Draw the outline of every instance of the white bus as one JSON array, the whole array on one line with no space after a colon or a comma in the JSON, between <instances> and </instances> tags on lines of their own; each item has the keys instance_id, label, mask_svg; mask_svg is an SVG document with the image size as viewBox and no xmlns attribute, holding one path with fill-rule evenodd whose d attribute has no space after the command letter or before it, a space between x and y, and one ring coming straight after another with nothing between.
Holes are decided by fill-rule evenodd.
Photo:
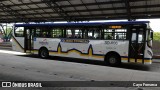
<instances>
[{"instance_id":1,"label":"white bus","mask_svg":"<svg viewBox=\"0 0 160 90\"><path fill-rule=\"evenodd\" d=\"M149 21L127 21L123 22L108 22L86 23L63 23L41 24L15 24L15 26L13 32L13 46L12 44L13 50L14 50L26 53L37 54L42 58L46 58L49 56L56 56L69 57L85 59L96 60L101 60L108 64L113 66L118 65L121 63L134 63L151 64L152 62L152 58L153 54L151 49L152 45L153 33L149 25Z\"/></svg>"}]
</instances>

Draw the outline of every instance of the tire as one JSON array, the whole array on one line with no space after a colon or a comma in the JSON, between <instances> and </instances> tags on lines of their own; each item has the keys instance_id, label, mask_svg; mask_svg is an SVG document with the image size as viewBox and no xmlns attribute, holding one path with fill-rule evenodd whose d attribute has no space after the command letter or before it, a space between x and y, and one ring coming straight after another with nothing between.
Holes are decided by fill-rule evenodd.
<instances>
[{"instance_id":1,"label":"tire","mask_svg":"<svg viewBox=\"0 0 160 90\"><path fill-rule=\"evenodd\" d=\"M105 61L107 65L114 66L119 66L121 64L120 57L116 54L111 54L109 55L108 55Z\"/></svg>"},{"instance_id":2,"label":"tire","mask_svg":"<svg viewBox=\"0 0 160 90\"><path fill-rule=\"evenodd\" d=\"M45 59L49 57L49 53L47 49L45 48L41 48L43 49L40 49L39 55L40 57Z\"/></svg>"}]
</instances>

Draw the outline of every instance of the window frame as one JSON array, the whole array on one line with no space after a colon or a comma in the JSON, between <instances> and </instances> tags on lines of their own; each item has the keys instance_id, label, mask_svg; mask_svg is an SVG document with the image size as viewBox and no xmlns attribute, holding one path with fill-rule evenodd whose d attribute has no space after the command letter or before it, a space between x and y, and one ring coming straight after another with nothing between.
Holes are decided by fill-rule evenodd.
<instances>
[{"instance_id":1,"label":"window frame","mask_svg":"<svg viewBox=\"0 0 160 90\"><path fill-rule=\"evenodd\" d=\"M125 28L123 25L123 28L103 28L102 34L103 32L102 36L103 34L102 39L103 40L128 40L128 29L125 25ZM114 37L113 38L115 39L105 39L105 33L107 36L107 33L109 34L113 34L114 32ZM122 36L126 38L124 39L119 39L121 38L117 39L116 38L115 34L116 36L119 32L121 36L121 34L124 34L126 36ZM104 31L108 29L112 30L116 30L113 32L114 31L109 32L106 32ZM124 31L117 32L115 31L119 29L123 29Z\"/></svg>"},{"instance_id":2,"label":"window frame","mask_svg":"<svg viewBox=\"0 0 160 90\"><path fill-rule=\"evenodd\" d=\"M51 27L50 33L53 34L53 30L58 30L58 29L62 31L61 36L62 37L53 37L52 34L50 38L64 38L65 36L65 34L64 36L65 32L64 28L59 28ZM56 32L56 34L57 34L57 33Z\"/></svg>"},{"instance_id":3,"label":"window frame","mask_svg":"<svg viewBox=\"0 0 160 90\"><path fill-rule=\"evenodd\" d=\"M14 29L14 33L15 37L25 37L25 27L15 27ZM23 32L22 30L23 33L22 36L17 36L16 30L19 28L23 28Z\"/></svg>"}]
</instances>

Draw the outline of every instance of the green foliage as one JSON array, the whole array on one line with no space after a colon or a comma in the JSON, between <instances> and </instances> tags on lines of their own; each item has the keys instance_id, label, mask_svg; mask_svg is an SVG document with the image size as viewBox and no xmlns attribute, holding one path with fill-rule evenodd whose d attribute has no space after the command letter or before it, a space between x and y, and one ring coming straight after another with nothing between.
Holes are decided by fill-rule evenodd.
<instances>
[{"instance_id":1,"label":"green foliage","mask_svg":"<svg viewBox=\"0 0 160 90\"><path fill-rule=\"evenodd\" d=\"M7 28L5 31L6 36L9 36L10 32L11 34L12 28Z\"/></svg>"},{"instance_id":2,"label":"green foliage","mask_svg":"<svg viewBox=\"0 0 160 90\"><path fill-rule=\"evenodd\" d=\"M3 38L5 41L9 41L11 38L11 36L12 28L8 28L10 27L6 28L3 32Z\"/></svg>"},{"instance_id":3,"label":"green foliage","mask_svg":"<svg viewBox=\"0 0 160 90\"><path fill-rule=\"evenodd\" d=\"M156 41L160 41L160 32L154 32L153 36L153 40Z\"/></svg>"}]
</instances>

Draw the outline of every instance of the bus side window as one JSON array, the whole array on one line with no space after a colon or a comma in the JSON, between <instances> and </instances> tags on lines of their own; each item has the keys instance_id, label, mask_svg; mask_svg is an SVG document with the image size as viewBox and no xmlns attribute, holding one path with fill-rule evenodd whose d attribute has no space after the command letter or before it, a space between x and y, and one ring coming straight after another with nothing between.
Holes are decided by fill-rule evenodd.
<instances>
[{"instance_id":1,"label":"bus side window","mask_svg":"<svg viewBox=\"0 0 160 90\"><path fill-rule=\"evenodd\" d=\"M66 38L71 38L72 36L71 30L66 30Z\"/></svg>"},{"instance_id":2,"label":"bus side window","mask_svg":"<svg viewBox=\"0 0 160 90\"><path fill-rule=\"evenodd\" d=\"M73 29L70 29L66 30L66 37L69 38L76 38L74 39L82 38L82 30L76 29L77 28Z\"/></svg>"},{"instance_id":3,"label":"bus side window","mask_svg":"<svg viewBox=\"0 0 160 90\"><path fill-rule=\"evenodd\" d=\"M76 29L75 32L75 38L82 38L82 30Z\"/></svg>"},{"instance_id":4,"label":"bus side window","mask_svg":"<svg viewBox=\"0 0 160 90\"><path fill-rule=\"evenodd\" d=\"M40 28L36 28L35 38L36 37L41 37L42 35L41 36L41 32Z\"/></svg>"},{"instance_id":5,"label":"bus side window","mask_svg":"<svg viewBox=\"0 0 160 90\"><path fill-rule=\"evenodd\" d=\"M104 39L109 40L125 40L126 38L127 33L126 35L127 31L126 29L105 29L104 32Z\"/></svg>"},{"instance_id":6,"label":"bus side window","mask_svg":"<svg viewBox=\"0 0 160 90\"><path fill-rule=\"evenodd\" d=\"M93 30L88 30L88 37L89 39L93 39L94 38L93 33L94 35Z\"/></svg>"},{"instance_id":7,"label":"bus side window","mask_svg":"<svg viewBox=\"0 0 160 90\"><path fill-rule=\"evenodd\" d=\"M120 39L118 33L116 36L116 39Z\"/></svg>"},{"instance_id":8,"label":"bus side window","mask_svg":"<svg viewBox=\"0 0 160 90\"><path fill-rule=\"evenodd\" d=\"M15 29L15 36L18 37L24 37L24 27L19 27Z\"/></svg>"},{"instance_id":9,"label":"bus side window","mask_svg":"<svg viewBox=\"0 0 160 90\"><path fill-rule=\"evenodd\" d=\"M62 33L63 35L63 30L59 28L53 28L51 31L51 37L56 38L62 38L63 37Z\"/></svg>"},{"instance_id":10,"label":"bus side window","mask_svg":"<svg viewBox=\"0 0 160 90\"><path fill-rule=\"evenodd\" d=\"M94 30L94 38L97 39L101 39L101 30L97 29L98 30Z\"/></svg>"},{"instance_id":11,"label":"bus side window","mask_svg":"<svg viewBox=\"0 0 160 90\"><path fill-rule=\"evenodd\" d=\"M42 32L42 37L45 38L46 38L47 34L46 36L46 32Z\"/></svg>"},{"instance_id":12,"label":"bus side window","mask_svg":"<svg viewBox=\"0 0 160 90\"><path fill-rule=\"evenodd\" d=\"M88 39L88 32L89 31L85 30L83 32L83 37L84 39Z\"/></svg>"}]
</instances>

